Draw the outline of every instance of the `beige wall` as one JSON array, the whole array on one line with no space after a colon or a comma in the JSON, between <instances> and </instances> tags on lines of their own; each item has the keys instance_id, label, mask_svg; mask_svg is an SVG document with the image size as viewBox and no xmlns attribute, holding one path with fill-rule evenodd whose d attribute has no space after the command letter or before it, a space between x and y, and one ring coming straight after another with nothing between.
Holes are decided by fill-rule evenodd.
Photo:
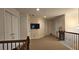
<instances>
[{"instance_id":1,"label":"beige wall","mask_svg":"<svg viewBox=\"0 0 79 59\"><path fill-rule=\"evenodd\" d=\"M31 39L38 39L45 36L45 20L41 18L31 18L30 21L30 23L36 23L40 24L40 29L31 29Z\"/></svg>"},{"instance_id":2,"label":"beige wall","mask_svg":"<svg viewBox=\"0 0 79 59\"><path fill-rule=\"evenodd\" d=\"M47 35L50 35L52 32L52 27L53 25L52 20L46 20L47 24L46 23L47 26L46 27L47 33L46 31Z\"/></svg>"},{"instance_id":3,"label":"beige wall","mask_svg":"<svg viewBox=\"0 0 79 59\"><path fill-rule=\"evenodd\" d=\"M65 29L65 15L60 15L52 19L52 26L51 24L52 28L52 34L58 37L59 26L60 28L61 26L64 31Z\"/></svg>"},{"instance_id":4,"label":"beige wall","mask_svg":"<svg viewBox=\"0 0 79 59\"><path fill-rule=\"evenodd\" d=\"M78 8L74 8L74 9L67 10L65 14L65 30L67 31L71 31L72 33L77 25L78 27Z\"/></svg>"}]
</instances>

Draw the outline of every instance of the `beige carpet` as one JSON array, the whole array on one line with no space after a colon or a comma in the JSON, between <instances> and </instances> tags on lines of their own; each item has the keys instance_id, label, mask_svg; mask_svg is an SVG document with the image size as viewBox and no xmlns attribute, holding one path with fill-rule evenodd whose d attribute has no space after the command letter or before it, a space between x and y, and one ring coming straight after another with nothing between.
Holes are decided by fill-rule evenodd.
<instances>
[{"instance_id":1,"label":"beige carpet","mask_svg":"<svg viewBox=\"0 0 79 59\"><path fill-rule=\"evenodd\" d=\"M32 39L30 45L30 50L70 50L59 42L61 41L57 41L59 40L57 39L52 36L48 36L40 39Z\"/></svg>"}]
</instances>

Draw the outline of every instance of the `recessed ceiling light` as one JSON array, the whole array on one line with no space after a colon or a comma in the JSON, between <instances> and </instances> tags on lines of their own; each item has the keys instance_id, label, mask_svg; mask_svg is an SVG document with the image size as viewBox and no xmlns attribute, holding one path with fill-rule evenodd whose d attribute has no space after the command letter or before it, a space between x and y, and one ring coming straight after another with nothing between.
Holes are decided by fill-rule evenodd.
<instances>
[{"instance_id":1,"label":"recessed ceiling light","mask_svg":"<svg viewBox=\"0 0 79 59\"><path fill-rule=\"evenodd\" d=\"M46 18L46 16L43 17Z\"/></svg>"},{"instance_id":2,"label":"recessed ceiling light","mask_svg":"<svg viewBox=\"0 0 79 59\"><path fill-rule=\"evenodd\" d=\"M36 11L39 11L41 9L37 8Z\"/></svg>"}]
</instances>

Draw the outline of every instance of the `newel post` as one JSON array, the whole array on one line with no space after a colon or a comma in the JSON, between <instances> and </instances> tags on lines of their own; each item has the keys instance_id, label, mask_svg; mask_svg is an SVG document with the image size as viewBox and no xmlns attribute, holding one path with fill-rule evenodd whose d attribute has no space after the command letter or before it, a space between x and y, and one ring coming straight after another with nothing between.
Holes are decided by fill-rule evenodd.
<instances>
[{"instance_id":1,"label":"newel post","mask_svg":"<svg viewBox=\"0 0 79 59\"><path fill-rule=\"evenodd\" d=\"M65 40L65 31L59 31L59 40Z\"/></svg>"},{"instance_id":2,"label":"newel post","mask_svg":"<svg viewBox=\"0 0 79 59\"><path fill-rule=\"evenodd\" d=\"M27 38L27 50L31 49L30 48L30 45L29 47L30 43L30 39L28 35Z\"/></svg>"}]
</instances>

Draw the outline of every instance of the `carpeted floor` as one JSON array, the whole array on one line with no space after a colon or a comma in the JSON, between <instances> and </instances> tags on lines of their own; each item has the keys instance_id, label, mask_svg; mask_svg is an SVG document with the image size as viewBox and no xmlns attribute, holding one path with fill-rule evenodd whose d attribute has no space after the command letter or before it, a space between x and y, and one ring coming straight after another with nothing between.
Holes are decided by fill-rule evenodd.
<instances>
[{"instance_id":1,"label":"carpeted floor","mask_svg":"<svg viewBox=\"0 0 79 59\"><path fill-rule=\"evenodd\" d=\"M55 38L52 36L48 36L40 39L32 39L30 43L30 50L68 50L70 49L66 47L59 42L61 41L59 41Z\"/></svg>"}]
</instances>

